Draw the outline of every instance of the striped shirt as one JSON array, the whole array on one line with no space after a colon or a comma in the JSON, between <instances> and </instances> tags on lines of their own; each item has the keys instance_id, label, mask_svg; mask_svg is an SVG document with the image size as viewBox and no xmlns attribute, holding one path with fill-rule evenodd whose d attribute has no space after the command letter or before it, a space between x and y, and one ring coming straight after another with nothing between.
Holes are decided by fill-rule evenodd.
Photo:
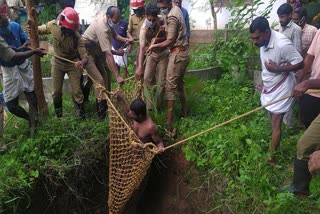
<instances>
[{"instance_id":1,"label":"striped shirt","mask_svg":"<svg viewBox=\"0 0 320 214\"><path fill-rule=\"evenodd\" d=\"M302 31L302 42L303 54L305 55L307 52L318 29L315 27L311 25L307 24L306 23Z\"/></svg>"}]
</instances>

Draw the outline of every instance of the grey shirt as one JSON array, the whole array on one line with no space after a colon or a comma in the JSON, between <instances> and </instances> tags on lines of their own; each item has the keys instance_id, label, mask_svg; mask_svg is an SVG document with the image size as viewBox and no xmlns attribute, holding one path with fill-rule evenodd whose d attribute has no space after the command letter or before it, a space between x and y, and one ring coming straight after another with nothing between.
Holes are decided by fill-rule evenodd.
<instances>
[{"instance_id":1,"label":"grey shirt","mask_svg":"<svg viewBox=\"0 0 320 214\"><path fill-rule=\"evenodd\" d=\"M291 20L285 27L281 27L279 31L281 33L287 37L292 43L296 48L301 55L302 51L302 31L301 27L296 24Z\"/></svg>"}]
</instances>

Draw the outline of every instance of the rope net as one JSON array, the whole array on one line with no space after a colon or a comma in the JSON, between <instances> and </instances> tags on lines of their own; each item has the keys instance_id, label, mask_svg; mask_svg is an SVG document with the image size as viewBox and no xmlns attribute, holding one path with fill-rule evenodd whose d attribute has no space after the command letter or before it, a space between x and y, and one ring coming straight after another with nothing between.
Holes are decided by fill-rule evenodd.
<instances>
[{"instance_id":1,"label":"rope net","mask_svg":"<svg viewBox=\"0 0 320 214\"><path fill-rule=\"evenodd\" d=\"M132 122L125 116L119 103L113 95L110 101L109 99L109 106L108 110L109 116L110 142L109 176L109 196L108 200L109 212L115 214L121 213L124 211L126 204L130 199L133 193L138 189L150 166L153 158L157 152L154 144L150 143L145 144L140 141L131 128ZM142 91L133 89L139 87L131 81L130 81L120 90L127 104L130 104L139 94L134 95L132 91Z\"/></svg>"}]
</instances>

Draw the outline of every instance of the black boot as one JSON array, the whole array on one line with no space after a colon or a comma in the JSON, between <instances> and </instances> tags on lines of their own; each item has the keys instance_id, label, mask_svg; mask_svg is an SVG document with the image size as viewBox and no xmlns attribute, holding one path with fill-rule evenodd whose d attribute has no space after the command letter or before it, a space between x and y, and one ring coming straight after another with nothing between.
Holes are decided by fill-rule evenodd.
<instances>
[{"instance_id":1,"label":"black boot","mask_svg":"<svg viewBox=\"0 0 320 214\"><path fill-rule=\"evenodd\" d=\"M101 120L105 119L106 115L107 107L107 102L106 100L102 100L98 103L97 101L97 110L98 118Z\"/></svg>"},{"instance_id":2,"label":"black boot","mask_svg":"<svg viewBox=\"0 0 320 214\"><path fill-rule=\"evenodd\" d=\"M90 78L87 78L85 83L85 79L83 75L82 74L80 81L81 85L81 89L84 96L84 101L85 103L89 102L90 89L93 83L92 82Z\"/></svg>"},{"instance_id":3,"label":"black boot","mask_svg":"<svg viewBox=\"0 0 320 214\"><path fill-rule=\"evenodd\" d=\"M27 101L29 105L29 123L32 130L33 132L36 126L36 119L38 115L38 110L37 99L34 91L32 92L25 92L25 94Z\"/></svg>"},{"instance_id":4,"label":"black boot","mask_svg":"<svg viewBox=\"0 0 320 214\"><path fill-rule=\"evenodd\" d=\"M84 119L85 119L85 114L84 103L76 103L75 101L75 106L77 110L78 116L79 118Z\"/></svg>"},{"instance_id":5,"label":"black boot","mask_svg":"<svg viewBox=\"0 0 320 214\"><path fill-rule=\"evenodd\" d=\"M296 158L294 161L294 174L293 183L285 189L288 191L298 195L308 195L309 193L309 184L311 180L312 177L308 169L308 161L302 160L300 160Z\"/></svg>"},{"instance_id":6,"label":"black boot","mask_svg":"<svg viewBox=\"0 0 320 214\"><path fill-rule=\"evenodd\" d=\"M60 118L62 117L62 100L56 101L54 99L54 106L55 112L57 117Z\"/></svg>"}]
</instances>

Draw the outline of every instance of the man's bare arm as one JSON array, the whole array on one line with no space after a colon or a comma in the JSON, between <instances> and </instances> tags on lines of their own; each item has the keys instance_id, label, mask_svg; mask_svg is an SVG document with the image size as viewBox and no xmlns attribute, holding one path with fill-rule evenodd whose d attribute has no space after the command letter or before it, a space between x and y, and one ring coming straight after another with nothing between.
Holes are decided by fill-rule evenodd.
<instances>
[{"instance_id":1,"label":"man's bare arm","mask_svg":"<svg viewBox=\"0 0 320 214\"><path fill-rule=\"evenodd\" d=\"M45 49L39 48L37 48L35 49L23 52L16 52L15 56L11 59L14 61L18 62L18 64L23 62L26 59L31 56L35 54L41 57L45 55L46 54Z\"/></svg>"},{"instance_id":2,"label":"man's bare arm","mask_svg":"<svg viewBox=\"0 0 320 214\"><path fill-rule=\"evenodd\" d=\"M296 71L303 68L304 64L304 62L303 61L297 64L293 65L290 64L286 65L278 65L270 60L264 63L266 68L268 71L277 73L278 72L285 72Z\"/></svg>"},{"instance_id":3,"label":"man's bare arm","mask_svg":"<svg viewBox=\"0 0 320 214\"><path fill-rule=\"evenodd\" d=\"M124 82L123 78L120 76L119 71L114 60L113 55L111 49L110 51L106 51L105 53L106 57L106 60L110 70L115 74L116 80L118 84L123 84Z\"/></svg>"},{"instance_id":4,"label":"man's bare arm","mask_svg":"<svg viewBox=\"0 0 320 214\"><path fill-rule=\"evenodd\" d=\"M164 145L158 133L156 125L154 124L152 128L151 129L151 134L150 132L153 141L157 146L159 150L160 153L164 152Z\"/></svg>"},{"instance_id":5,"label":"man's bare arm","mask_svg":"<svg viewBox=\"0 0 320 214\"><path fill-rule=\"evenodd\" d=\"M300 96L305 93L308 89L320 89L320 79L308 79L310 80L306 80L302 82L295 86L293 92L293 96Z\"/></svg>"},{"instance_id":6,"label":"man's bare arm","mask_svg":"<svg viewBox=\"0 0 320 214\"><path fill-rule=\"evenodd\" d=\"M304 67L302 71L300 76L299 77L298 82L302 82L306 76L307 76L309 72L311 72L312 65L315 58L315 56L308 54L307 55L304 60Z\"/></svg>"}]
</instances>

